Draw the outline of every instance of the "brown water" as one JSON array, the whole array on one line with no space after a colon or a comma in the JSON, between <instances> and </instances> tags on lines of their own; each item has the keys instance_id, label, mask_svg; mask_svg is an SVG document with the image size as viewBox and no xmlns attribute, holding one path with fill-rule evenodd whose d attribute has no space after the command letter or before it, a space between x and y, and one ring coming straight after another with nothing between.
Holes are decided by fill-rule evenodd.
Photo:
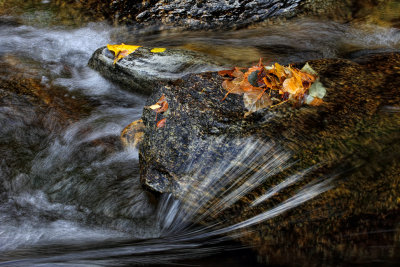
<instances>
[{"instance_id":1,"label":"brown water","mask_svg":"<svg viewBox=\"0 0 400 267\"><path fill-rule=\"evenodd\" d=\"M233 65L247 66L255 63L261 57L268 61L277 61L283 64L325 57L352 57L365 53L400 50L399 16L400 4L395 0L369 13L358 12L356 18L348 23L312 18L303 18L272 25L234 31L208 32L155 32L151 29L135 32L124 26L111 26L84 16L85 12L75 8L61 7L49 1L0 1L0 24L0 160L0 266L53 265L56 261L62 266L156 264L182 261L186 264L212 265L216 262L220 265L242 265L246 263L256 264L256 257L247 251L235 252L209 258L211 254L232 246L230 242L218 245L202 242L178 244L170 241L160 240L160 230L155 217L155 208L139 184L137 151L123 148L119 139L120 131L132 121L140 118L145 96L125 91L87 67L87 63L94 50L109 43L124 43L166 47L182 47L230 60ZM201 261L192 259L207 256Z\"/></svg>"}]
</instances>

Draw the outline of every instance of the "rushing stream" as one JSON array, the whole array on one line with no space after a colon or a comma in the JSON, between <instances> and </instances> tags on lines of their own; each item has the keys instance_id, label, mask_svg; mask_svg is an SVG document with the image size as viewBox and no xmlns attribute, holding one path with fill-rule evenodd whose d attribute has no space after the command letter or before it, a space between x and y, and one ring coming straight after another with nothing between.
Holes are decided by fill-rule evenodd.
<instances>
[{"instance_id":1,"label":"rushing stream","mask_svg":"<svg viewBox=\"0 0 400 267\"><path fill-rule=\"evenodd\" d=\"M95 49L107 44L120 42L171 47L182 47L222 57L235 64L248 65L258 61L259 57L286 63L325 57L351 57L363 50L391 51L400 49L400 31L396 28L372 26L359 27L331 22L304 20L269 27L220 33L153 33L143 31L135 35L99 22L77 26L43 25L44 17L31 21L30 17L19 15L4 15L0 17L0 45L1 77L3 81L27 80L37 85L36 97L43 98L47 106L32 104L29 98L16 94L0 94L0 266L53 266L56 262L60 266L124 265L135 263L155 264L186 260L182 263L192 264L191 259L208 256L225 248L234 249L238 248L221 235L267 219L296 206L329 188L326 183L308 186L294 198L251 220L215 230L187 225L187 220L193 218L201 203L200 198L197 208L187 207L166 197L158 209L140 185L137 150L122 147L119 136L123 128L131 122L140 118L146 97L122 89L86 66ZM232 166L216 163L213 175L234 171L233 177L244 177L259 185L265 177L243 175L244 170L232 170ZM276 150L276 163L269 158L258 163L257 168L284 166L291 156L284 151ZM220 264L241 265L241 260L255 265L255 255L244 259L226 252L228 256L217 259ZM245 161L256 157L254 143L243 139L241 160ZM237 197L244 194L239 186L210 213L224 209L234 202ZM289 178L267 194L272 194L300 178L308 170ZM216 187L211 181L202 181L203 188ZM257 151L257 158L262 158L266 151ZM213 258L202 263L212 265ZM192 212L182 217L183 210ZM42 11L36 16L44 16ZM232 263L229 257L237 260Z\"/></svg>"}]
</instances>

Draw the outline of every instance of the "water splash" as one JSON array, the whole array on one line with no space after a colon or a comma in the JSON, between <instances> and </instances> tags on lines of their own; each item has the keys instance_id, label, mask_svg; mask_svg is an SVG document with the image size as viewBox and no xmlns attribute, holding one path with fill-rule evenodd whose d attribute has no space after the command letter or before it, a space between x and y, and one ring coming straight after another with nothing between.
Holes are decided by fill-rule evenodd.
<instances>
[{"instance_id":1,"label":"water splash","mask_svg":"<svg viewBox=\"0 0 400 267\"><path fill-rule=\"evenodd\" d=\"M237 148L242 152L215 163L205 174L201 171L207 166L196 166L197 171L188 178L182 180L191 181L181 188L177 198L169 194L163 196L158 212L158 220L161 224L162 236L178 236L184 233L185 238L193 239L217 236L221 234L227 234L253 225L274 217L307 201L331 188L327 179L309 184L285 201L273 208L236 224L226 226L221 222L216 222L210 226L203 228L192 227L210 217L216 217L227 209L233 206L239 199L248 194L272 177L293 165L290 159L290 153L271 142L266 143L249 138L241 141ZM264 194L258 197L249 205L248 210L263 202L283 189L299 181L319 166L313 166L290 176L279 184L271 188ZM230 142L222 138L216 138L206 141L213 144ZM203 156L208 159L208 154Z\"/></svg>"},{"instance_id":2,"label":"water splash","mask_svg":"<svg viewBox=\"0 0 400 267\"><path fill-rule=\"evenodd\" d=\"M220 245L229 235L237 237L246 231L240 231L279 215L308 201L331 188L330 179L315 179L274 207L256 215L235 223L227 223L218 219L219 215L236 203L239 199L248 194L274 176L292 167L291 154L272 142L263 142L249 138L230 141L224 138L211 138L204 141L212 145L233 142L240 153L229 155L217 162L206 172L202 172L209 157L207 153L196 159L201 165L194 164L193 159L189 159L184 165L190 175L182 185L182 191L175 197L171 194L164 194L161 198L154 223L151 227L158 230L158 237L142 240L112 241L119 235L108 233L109 242L115 244L110 246L104 246L100 240L95 244L86 239L84 243L87 249L77 248L72 245L64 245L64 252L57 251L57 256L45 249L49 254L38 258L28 253L27 259L20 262L15 261L7 262L15 266L22 266L28 262L34 265L57 263L80 264L84 266L89 263L101 266L121 265L121 261L114 262L113 258L124 259L130 264L166 263L172 261L206 256L226 248ZM273 194L277 193L284 188L291 186L311 175L318 166L313 166L304 170L296 172L258 197L244 209L247 211L267 200ZM98 238L100 233L93 232L92 236ZM216 218L208 222L204 224L205 219ZM195 166L196 171L192 172Z\"/></svg>"}]
</instances>

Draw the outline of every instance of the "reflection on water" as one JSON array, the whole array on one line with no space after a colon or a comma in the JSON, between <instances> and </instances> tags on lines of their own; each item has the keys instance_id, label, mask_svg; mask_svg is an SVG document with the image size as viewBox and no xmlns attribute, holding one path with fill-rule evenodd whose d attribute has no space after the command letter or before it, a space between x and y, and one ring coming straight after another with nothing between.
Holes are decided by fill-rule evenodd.
<instances>
[{"instance_id":1,"label":"reflection on water","mask_svg":"<svg viewBox=\"0 0 400 267\"><path fill-rule=\"evenodd\" d=\"M174 32L157 34L139 35L129 32L122 32L115 35L116 41L142 44L151 46L155 44L163 46L180 47L197 51L232 60L232 65L248 66L257 62L260 57L272 62L277 61L284 64L320 58L341 57L346 57L349 53L361 50L372 49L383 51L392 51L400 49L400 29L370 25L362 25L342 24L335 22L304 19L295 19L282 24L272 25L262 27L232 31L202 32Z\"/></svg>"},{"instance_id":2,"label":"reflection on water","mask_svg":"<svg viewBox=\"0 0 400 267\"><path fill-rule=\"evenodd\" d=\"M204 237L217 236L212 242L225 240L219 236L269 218L310 198L326 189L325 184L311 185L271 211L230 227L223 227L206 232L204 228L193 228L190 238L170 238L180 229L194 226L185 224L216 195L208 199L187 191L186 198L196 202L197 206L166 198L161 219L157 220L155 206L140 186L137 152L123 147L119 139L120 131L132 121L140 118L145 97L124 91L87 67L87 62L95 49L108 43L121 42L154 46L181 47L228 59L235 65L248 65L258 61L260 57L283 64L323 57L349 56L361 50L391 51L400 49L400 30L396 28L367 25L343 24L335 22L302 19L258 28L223 32L130 32L124 27L114 28L102 23L91 23L77 27L75 23L57 23L75 27L67 28L44 23L55 13L41 5L39 9L28 0L25 14L19 11L10 16L0 16L0 55L2 67L0 74L0 205L0 241L1 261L11 260L9 265L41 264L67 262L73 266L97 264L104 266L135 263L161 263L204 256L222 249ZM207 215L212 215L228 207L244 194L243 185L238 183ZM307 169L300 173L295 173L254 202L254 206L282 188L289 186L308 173ZM233 169L238 172L232 177L250 178L254 185L262 183L267 176L256 175L243 176L244 170ZM261 162L257 167L262 169L269 164L288 165L289 155L281 150L278 162ZM214 167L222 174L234 167L222 164ZM216 180L204 179L197 187L207 188ZM68 103L82 103L84 110ZM254 152L254 146L242 152ZM227 184L218 184L220 191Z\"/></svg>"}]
</instances>

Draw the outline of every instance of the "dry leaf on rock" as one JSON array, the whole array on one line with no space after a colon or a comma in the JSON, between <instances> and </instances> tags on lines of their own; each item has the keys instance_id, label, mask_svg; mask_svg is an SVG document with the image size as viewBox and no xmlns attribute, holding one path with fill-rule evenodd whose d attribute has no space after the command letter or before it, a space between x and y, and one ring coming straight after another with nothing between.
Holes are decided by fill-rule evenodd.
<instances>
[{"instance_id":1,"label":"dry leaf on rock","mask_svg":"<svg viewBox=\"0 0 400 267\"><path fill-rule=\"evenodd\" d=\"M160 53L165 51L167 49L165 48L155 48L151 49L151 52L156 53Z\"/></svg>"},{"instance_id":2,"label":"dry leaf on rock","mask_svg":"<svg viewBox=\"0 0 400 267\"><path fill-rule=\"evenodd\" d=\"M319 98L315 97L309 104L309 105L314 106L318 106L322 104L323 102L323 100Z\"/></svg>"},{"instance_id":3,"label":"dry leaf on rock","mask_svg":"<svg viewBox=\"0 0 400 267\"><path fill-rule=\"evenodd\" d=\"M162 106L157 103L155 104L154 104L148 107L149 108L153 110L156 110L160 108Z\"/></svg>"},{"instance_id":4,"label":"dry leaf on rock","mask_svg":"<svg viewBox=\"0 0 400 267\"><path fill-rule=\"evenodd\" d=\"M157 117L159 113L167 113L169 106L164 94L163 94L158 101L154 104L148 107L156 112L156 116L155 120L157 121ZM157 127L160 128L164 126L166 121L166 118L164 118L156 123Z\"/></svg>"},{"instance_id":5,"label":"dry leaf on rock","mask_svg":"<svg viewBox=\"0 0 400 267\"><path fill-rule=\"evenodd\" d=\"M286 67L276 63L270 66L264 66L260 58L259 64L244 71L240 68L236 67L231 70L227 70L219 71L219 74L225 78L222 86L227 92L223 100L231 93L238 94L243 94L243 98L245 106L248 111L245 115L246 116L260 109L277 106L291 100L295 104L300 104L304 102L314 105L319 105L323 103L322 99L325 94L326 90L318 80L316 72L307 64L300 70L290 66ZM313 95L309 95L311 92Z\"/></svg>"},{"instance_id":6,"label":"dry leaf on rock","mask_svg":"<svg viewBox=\"0 0 400 267\"><path fill-rule=\"evenodd\" d=\"M248 93L243 95L243 99L245 108L249 111L244 114L245 117L258 110L269 107L272 105L272 101L268 95L266 94L262 94L255 92L251 92L253 93Z\"/></svg>"},{"instance_id":7,"label":"dry leaf on rock","mask_svg":"<svg viewBox=\"0 0 400 267\"><path fill-rule=\"evenodd\" d=\"M137 50L140 46L125 45L123 42L121 45L113 45L107 44L107 48L114 53L114 60L113 64L114 64L123 58Z\"/></svg>"},{"instance_id":8,"label":"dry leaf on rock","mask_svg":"<svg viewBox=\"0 0 400 267\"><path fill-rule=\"evenodd\" d=\"M166 122L166 118L165 118L161 119L161 120L157 122L156 126L158 127L156 128L161 128L165 126Z\"/></svg>"}]
</instances>

